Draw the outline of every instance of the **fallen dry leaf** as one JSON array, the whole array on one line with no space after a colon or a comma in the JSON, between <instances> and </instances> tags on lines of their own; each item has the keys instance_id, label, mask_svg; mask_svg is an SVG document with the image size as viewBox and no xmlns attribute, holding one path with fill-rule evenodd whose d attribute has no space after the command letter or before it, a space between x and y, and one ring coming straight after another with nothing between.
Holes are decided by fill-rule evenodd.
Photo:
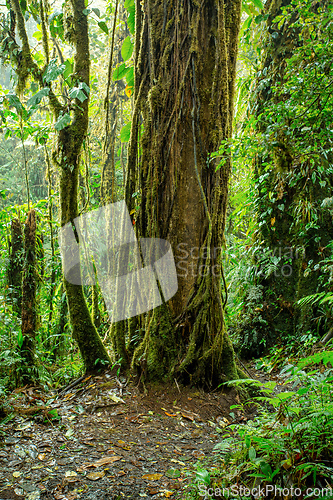
<instances>
[{"instance_id":1,"label":"fallen dry leaf","mask_svg":"<svg viewBox=\"0 0 333 500\"><path fill-rule=\"evenodd\" d=\"M122 440L118 440L118 444L115 445L117 446L119 445L122 449L127 450L127 451L131 449L131 445L130 447L129 444Z\"/></svg>"},{"instance_id":2,"label":"fallen dry leaf","mask_svg":"<svg viewBox=\"0 0 333 500\"><path fill-rule=\"evenodd\" d=\"M112 394L109 395L110 399L116 403L121 403L125 404L125 401L121 398L112 393Z\"/></svg>"},{"instance_id":3,"label":"fallen dry leaf","mask_svg":"<svg viewBox=\"0 0 333 500\"><path fill-rule=\"evenodd\" d=\"M192 421L194 420L194 417L191 415L187 415L183 413L182 412L182 417Z\"/></svg>"},{"instance_id":4,"label":"fallen dry leaf","mask_svg":"<svg viewBox=\"0 0 333 500\"><path fill-rule=\"evenodd\" d=\"M164 474L156 473L154 474L146 474L142 476L142 479L150 481L156 481L160 479L163 475Z\"/></svg>"},{"instance_id":5,"label":"fallen dry leaf","mask_svg":"<svg viewBox=\"0 0 333 500\"><path fill-rule=\"evenodd\" d=\"M66 401L70 399L71 398L77 394L74 393L68 393L68 394L64 396L63 400Z\"/></svg>"},{"instance_id":6,"label":"fallen dry leaf","mask_svg":"<svg viewBox=\"0 0 333 500\"><path fill-rule=\"evenodd\" d=\"M77 476L77 473L73 471L66 471L65 476L66 478L75 477Z\"/></svg>"},{"instance_id":7,"label":"fallen dry leaf","mask_svg":"<svg viewBox=\"0 0 333 500\"><path fill-rule=\"evenodd\" d=\"M175 494L171 491L165 490L163 492L165 497L168 498L169 498Z\"/></svg>"},{"instance_id":8,"label":"fallen dry leaf","mask_svg":"<svg viewBox=\"0 0 333 500\"><path fill-rule=\"evenodd\" d=\"M98 480L104 477L105 473L106 472L102 471L100 472L93 472L86 475L87 479L94 481Z\"/></svg>"},{"instance_id":9,"label":"fallen dry leaf","mask_svg":"<svg viewBox=\"0 0 333 500\"><path fill-rule=\"evenodd\" d=\"M66 493L66 499L69 500L74 500L78 497L78 493L75 492L77 491L74 491Z\"/></svg>"},{"instance_id":10,"label":"fallen dry leaf","mask_svg":"<svg viewBox=\"0 0 333 500\"><path fill-rule=\"evenodd\" d=\"M170 459L171 462L181 464L179 465L185 466L187 465L183 462L175 459Z\"/></svg>"},{"instance_id":11,"label":"fallen dry leaf","mask_svg":"<svg viewBox=\"0 0 333 500\"><path fill-rule=\"evenodd\" d=\"M82 441L82 445L83 444L87 446L90 446L95 447L96 445L96 444L88 442L89 441Z\"/></svg>"},{"instance_id":12,"label":"fallen dry leaf","mask_svg":"<svg viewBox=\"0 0 333 500\"><path fill-rule=\"evenodd\" d=\"M123 457L114 455L115 456L109 456L102 458L97 461L93 463L84 464L85 469L86 468L93 467L98 467L111 464L119 460Z\"/></svg>"}]
</instances>

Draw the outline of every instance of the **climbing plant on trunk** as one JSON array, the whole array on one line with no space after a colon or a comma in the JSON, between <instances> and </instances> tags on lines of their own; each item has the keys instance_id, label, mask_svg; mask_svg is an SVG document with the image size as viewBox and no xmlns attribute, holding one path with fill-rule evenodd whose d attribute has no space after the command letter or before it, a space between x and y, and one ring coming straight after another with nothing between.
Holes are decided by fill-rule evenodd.
<instances>
[{"instance_id":1,"label":"climbing plant on trunk","mask_svg":"<svg viewBox=\"0 0 333 500\"><path fill-rule=\"evenodd\" d=\"M238 378L233 349L224 325L225 283L222 291L223 276L221 259L230 167L229 156L224 157L219 169L219 160L211 156L219 147L221 141L228 141L232 133L235 69L237 55L241 2L237 0L197 2L136 0L136 18L134 108L127 169L126 192L127 205L134 214L134 221L138 236L163 238L171 243L176 260L178 277L178 292L170 302L161 306L135 322L121 323L113 329L114 345L122 357L130 358L132 367L140 370L152 380L178 376L182 381L213 385L224 379ZM132 343L126 345L128 337Z\"/></svg>"}]
</instances>

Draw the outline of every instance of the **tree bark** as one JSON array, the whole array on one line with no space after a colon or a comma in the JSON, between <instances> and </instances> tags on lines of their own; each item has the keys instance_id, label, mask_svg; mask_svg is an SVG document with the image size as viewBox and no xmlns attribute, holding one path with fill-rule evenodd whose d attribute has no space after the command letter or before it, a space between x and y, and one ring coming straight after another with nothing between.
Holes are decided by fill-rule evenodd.
<instances>
[{"instance_id":1,"label":"tree bark","mask_svg":"<svg viewBox=\"0 0 333 500\"><path fill-rule=\"evenodd\" d=\"M223 281L222 260L223 237L231 159L226 154L222 167L216 170L218 160L210 158L222 142L231 139L234 96L235 71L241 4L239 0L196 2L136 0L135 86L134 91L135 108L133 116L126 185L126 202L131 211L138 203L140 207L134 216L138 236L149 238L163 238L171 243L176 261L178 273L178 292L170 302L159 307L142 318L127 331L127 324L123 323L114 329L115 345L124 348L127 339L142 328L144 333L137 345L131 360L132 368L142 368L150 379L163 379L177 376L185 382L212 386L224 380L238 377L233 349L224 324L224 303L221 286ZM144 131L141 137L141 117L143 121Z\"/></svg>"}]
</instances>

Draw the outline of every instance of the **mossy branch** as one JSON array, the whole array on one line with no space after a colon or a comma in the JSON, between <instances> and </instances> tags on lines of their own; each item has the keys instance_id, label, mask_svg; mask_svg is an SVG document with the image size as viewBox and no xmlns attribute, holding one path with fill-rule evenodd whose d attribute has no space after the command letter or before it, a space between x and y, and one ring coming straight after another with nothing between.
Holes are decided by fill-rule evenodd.
<instances>
[{"instance_id":1,"label":"mossy branch","mask_svg":"<svg viewBox=\"0 0 333 500\"><path fill-rule=\"evenodd\" d=\"M74 35L74 46L75 50L74 59L74 80L84 83L89 86L90 68L90 56L89 45L88 24L87 15L83 13L85 12L85 0L71 0L72 11L75 37ZM88 112L89 96L82 104L78 101L76 106L74 108L74 121L72 127L75 137L81 144L83 139L86 134L88 125Z\"/></svg>"},{"instance_id":2,"label":"mossy branch","mask_svg":"<svg viewBox=\"0 0 333 500\"><path fill-rule=\"evenodd\" d=\"M42 39L46 65L48 65L50 61L49 50L48 34L47 30L46 19L47 12L46 11L46 5L44 4L44 0L40 0L40 15L41 21L42 35Z\"/></svg>"},{"instance_id":3,"label":"mossy branch","mask_svg":"<svg viewBox=\"0 0 333 500\"><path fill-rule=\"evenodd\" d=\"M11 6L15 14L16 21L17 25L18 34L22 44L21 51L21 59L17 66L17 72L19 81L18 86L19 91L23 90L25 86L25 83L30 74L38 81L41 86L43 85L42 74L41 70L35 62L32 57L31 50L26 29L25 21L20 5L19 0L11 0Z\"/></svg>"}]
</instances>

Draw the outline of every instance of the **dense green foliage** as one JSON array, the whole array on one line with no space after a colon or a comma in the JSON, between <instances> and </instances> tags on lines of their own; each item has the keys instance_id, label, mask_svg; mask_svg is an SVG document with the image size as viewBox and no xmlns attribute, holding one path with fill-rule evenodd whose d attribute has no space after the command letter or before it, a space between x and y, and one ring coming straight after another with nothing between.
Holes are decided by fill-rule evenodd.
<instances>
[{"instance_id":1,"label":"dense green foliage","mask_svg":"<svg viewBox=\"0 0 333 500\"><path fill-rule=\"evenodd\" d=\"M241 499L246 500L252 497L250 492L260 487L259 498L273 498L283 491L289 495L293 486L294 498L306 493L305 498L314 498L327 499L332 498L330 487L332 476L333 445L332 440L333 409L332 388L332 367L332 350L305 358L296 365L287 364L280 374L280 380L288 384L291 390L279 392L277 382L271 381L263 384L256 380L249 380L241 382L261 388L262 395L250 400L244 405L235 405L229 418L234 419L236 411L247 415L246 406L258 409L258 413L245 423L229 425L226 429L216 427L221 436L221 442L215 446L215 467L209 470L204 468L204 464L200 464L187 498L198 498L198 493L208 492L206 498L228 498L228 489L233 485L234 491L243 492ZM239 381L233 381L228 385L239 385ZM315 364L315 369L308 371ZM320 371L317 364L321 362Z\"/></svg>"},{"instance_id":2,"label":"dense green foliage","mask_svg":"<svg viewBox=\"0 0 333 500\"><path fill-rule=\"evenodd\" d=\"M328 334L333 327L333 64L333 1L311 0L270 1L250 0L243 3L243 16L238 63L233 140L223 142L213 157L218 158L222 170L232 156L232 170L225 237L224 271L228 294L224 317L239 357L257 357L256 367L270 376L280 370L279 380L289 389L280 393L277 382L261 383L249 380L241 382L260 389L262 394L236 406L230 416L232 422L238 413L251 416L247 421L218 428L222 439L216 450L216 467L210 470L201 462L187 498L198 498L198 488L222 488L234 483L249 489L275 483L277 487L322 488L332 485L333 471L332 425L333 419L331 338ZM91 66L90 87L74 75L70 17L65 10L49 10L47 21L54 46L45 49L44 23L40 8L45 3L21 2L33 55L33 63L42 68L40 89L20 58L22 54L12 35L16 28L7 7L2 9L0 37L2 65L0 108L0 396L23 383L21 314L11 275L13 267L13 220L23 225L31 208L37 215L37 246L35 272L37 291L35 351L36 364L28 369L30 380L46 388L56 387L83 373L84 364L72 334L62 274L57 234L60 223L59 185L60 167L55 165L56 140L75 120L75 111L89 99L89 126L79 158L79 214L124 198L127 156L133 117L135 26L135 1L126 0L123 6L111 1L104 10L89 6L85 10L89 25ZM98 287L84 286L84 295L94 324L108 349L112 351L108 314ZM129 322L128 351L135 351L144 333L139 324ZM132 192L133 208L130 214L135 225L140 208L140 191ZM56 114L51 113L53 93L61 105ZM15 256L15 263L24 266L23 246ZM141 123L137 121L138 136L145 132ZM315 498L333 498L323 494Z\"/></svg>"},{"instance_id":3,"label":"dense green foliage","mask_svg":"<svg viewBox=\"0 0 333 500\"><path fill-rule=\"evenodd\" d=\"M269 9L256 19L257 24L253 32L243 31L242 60L249 61L247 72L243 69L240 75L240 86L242 94L248 89L247 107L242 112L243 119L238 127L233 146L235 181L231 186L230 209L226 266L228 270L230 315L229 323L236 331L244 353L259 353L276 340L296 336L301 342L305 334L321 338L330 328L331 313L328 301L309 308L310 302L303 299L316 293L330 292L331 287L331 259L332 223L331 200L332 172L331 159L332 141L331 118L333 101L331 89L332 77L331 57L332 43L332 2L318 3L287 1L277 16L273 17ZM264 28L268 22L268 34ZM250 40L253 45L248 49Z\"/></svg>"}]
</instances>

